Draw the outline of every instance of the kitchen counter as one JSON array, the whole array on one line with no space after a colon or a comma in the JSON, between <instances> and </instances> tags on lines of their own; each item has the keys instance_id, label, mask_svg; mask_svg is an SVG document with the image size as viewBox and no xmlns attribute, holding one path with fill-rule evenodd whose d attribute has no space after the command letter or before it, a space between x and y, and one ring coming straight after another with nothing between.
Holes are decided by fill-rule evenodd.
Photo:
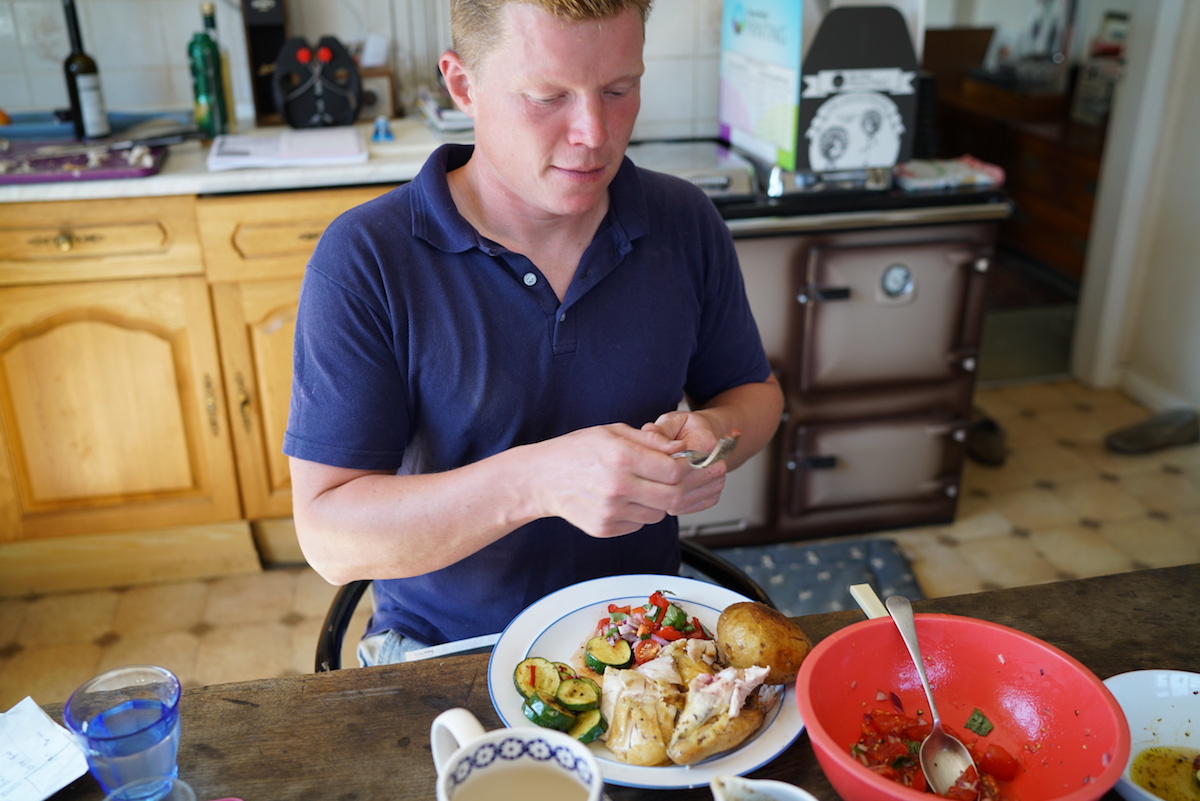
<instances>
[{"instance_id":1,"label":"kitchen counter","mask_svg":"<svg viewBox=\"0 0 1200 801\"><path fill-rule=\"evenodd\" d=\"M172 146L161 171L154 176L115 180L64 181L0 187L0 203L13 203L186 195L207 195L376 184L399 183L412 179L439 142L419 117L393 120L391 125L396 141L381 143L370 142L371 123L359 125L369 146L370 160L361 164L304 167L256 168L209 172L205 163L210 145L194 141ZM283 129L262 128L252 133L269 134Z\"/></svg>"},{"instance_id":2,"label":"kitchen counter","mask_svg":"<svg viewBox=\"0 0 1200 801\"><path fill-rule=\"evenodd\" d=\"M205 163L210 145L194 141L172 146L161 171L154 176L116 180L65 181L0 187L0 203L14 203L187 195L197 196L397 183L413 179L439 141L419 117L391 120L395 141L383 143L370 142L372 123L358 124L369 146L370 160L361 164L304 167L256 168L209 172ZM836 192L788 195L775 199L766 198L715 200L736 235L776 234L775 227L794 233L803 220L804 229L829 229L903 223L938 223L942 216L956 221L1006 218L1011 211L1003 191L973 189L908 192L898 189L881 192ZM253 132L268 135L283 128L262 128Z\"/></svg>"}]
</instances>

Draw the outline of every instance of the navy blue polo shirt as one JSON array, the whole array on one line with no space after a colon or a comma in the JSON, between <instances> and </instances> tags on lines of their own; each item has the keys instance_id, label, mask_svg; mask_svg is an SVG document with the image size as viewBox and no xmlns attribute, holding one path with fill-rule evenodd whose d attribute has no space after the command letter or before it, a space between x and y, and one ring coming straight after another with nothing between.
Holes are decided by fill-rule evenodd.
<instances>
[{"instance_id":1,"label":"navy blue polo shirt","mask_svg":"<svg viewBox=\"0 0 1200 801\"><path fill-rule=\"evenodd\" d=\"M454 208L445 174L470 158L471 146L446 145L436 150L413 181L342 215L324 233L306 270L297 320L293 386L285 454L333 466L414 474L450 470L516 446L544 440L587 426L623 422L636 428L675 408L685 394L699 404L736 385L767 380L769 367L750 311L730 234L710 200L690 183L623 163L610 188L610 209L585 253L562 302L531 261L479 235ZM619 539L593 539L558 517L531 522L457 564L419 577L375 582L377 608L367 634L392 629L430 644L501 631L528 604L561 587L600 576L637 572L675 573L678 569L677 523L672 517Z\"/></svg>"}]
</instances>

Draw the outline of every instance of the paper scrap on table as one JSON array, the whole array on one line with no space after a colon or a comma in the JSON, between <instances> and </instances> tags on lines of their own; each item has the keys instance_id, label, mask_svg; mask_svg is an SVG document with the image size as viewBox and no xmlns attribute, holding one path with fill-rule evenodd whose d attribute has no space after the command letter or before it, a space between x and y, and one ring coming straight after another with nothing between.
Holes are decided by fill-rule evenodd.
<instances>
[{"instance_id":1,"label":"paper scrap on table","mask_svg":"<svg viewBox=\"0 0 1200 801\"><path fill-rule=\"evenodd\" d=\"M87 772L87 764L84 754L65 729L48 716L31 697L26 697L6 713L0 714L0 801L43 801Z\"/></svg>"}]
</instances>

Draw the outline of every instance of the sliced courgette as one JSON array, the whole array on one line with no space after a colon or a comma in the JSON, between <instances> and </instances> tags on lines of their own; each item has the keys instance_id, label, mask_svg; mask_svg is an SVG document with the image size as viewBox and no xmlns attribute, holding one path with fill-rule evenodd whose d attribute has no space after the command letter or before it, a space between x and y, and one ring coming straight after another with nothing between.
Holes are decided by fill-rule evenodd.
<instances>
[{"instance_id":1,"label":"sliced courgette","mask_svg":"<svg viewBox=\"0 0 1200 801\"><path fill-rule=\"evenodd\" d=\"M607 730L607 723L603 716L597 708L582 713L578 716L576 721L569 731L569 735L585 744L593 741Z\"/></svg>"},{"instance_id":2,"label":"sliced courgette","mask_svg":"<svg viewBox=\"0 0 1200 801\"><path fill-rule=\"evenodd\" d=\"M553 696L556 692L561 680L559 670L552 661L539 657L530 657L521 661L514 671L513 678L516 687L523 697L528 698L537 690L542 690Z\"/></svg>"},{"instance_id":3,"label":"sliced courgette","mask_svg":"<svg viewBox=\"0 0 1200 801\"><path fill-rule=\"evenodd\" d=\"M560 683L555 695L558 702L571 711L579 712L598 708L600 699L600 688L593 680L584 677L566 679Z\"/></svg>"},{"instance_id":4,"label":"sliced courgette","mask_svg":"<svg viewBox=\"0 0 1200 801\"><path fill-rule=\"evenodd\" d=\"M633 659L632 649L629 643L623 640L617 640L615 644L609 642L605 637L594 637L588 641L585 650L585 665L602 676L607 667L626 668L631 664Z\"/></svg>"},{"instance_id":5,"label":"sliced courgette","mask_svg":"<svg viewBox=\"0 0 1200 801\"><path fill-rule=\"evenodd\" d=\"M541 690L535 690L533 694L525 700L522 706L523 714L532 722L539 726L567 732L576 723L576 715L557 702L553 696Z\"/></svg>"},{"instance_id":6,"label":"sliced courgette","mask_svg":"<svg viewBox=\"0 0 1200 801\"><path fill-rule=\"evenodd\" d=\"M569 664L562 662L553 662L554 665L557 669L561 680L564 680L577 677L577 673L574 667Z\"/></svg>"}]
</instances>

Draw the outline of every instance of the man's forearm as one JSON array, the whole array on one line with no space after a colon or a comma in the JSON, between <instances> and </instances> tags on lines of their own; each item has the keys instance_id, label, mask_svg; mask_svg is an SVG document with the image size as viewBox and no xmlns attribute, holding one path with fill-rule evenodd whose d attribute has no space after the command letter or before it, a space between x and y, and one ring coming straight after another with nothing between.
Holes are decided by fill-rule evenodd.
<instances>
[{"instance_id":1,"label":"man's forearm","mask_svg":"<svg viewBox=\"0 0 1200 801\"><path fill-rule=\"evenodd\" d=\"M769 443L779 426L783 409L783 396L777 380L772 376L765 382L740 385L716 396L696 411L713 421L714 429L718 435L726 435L735 428L741 432L738 446L727 460L730 470L736 469Z\"/></svg>"}]
</instances>

